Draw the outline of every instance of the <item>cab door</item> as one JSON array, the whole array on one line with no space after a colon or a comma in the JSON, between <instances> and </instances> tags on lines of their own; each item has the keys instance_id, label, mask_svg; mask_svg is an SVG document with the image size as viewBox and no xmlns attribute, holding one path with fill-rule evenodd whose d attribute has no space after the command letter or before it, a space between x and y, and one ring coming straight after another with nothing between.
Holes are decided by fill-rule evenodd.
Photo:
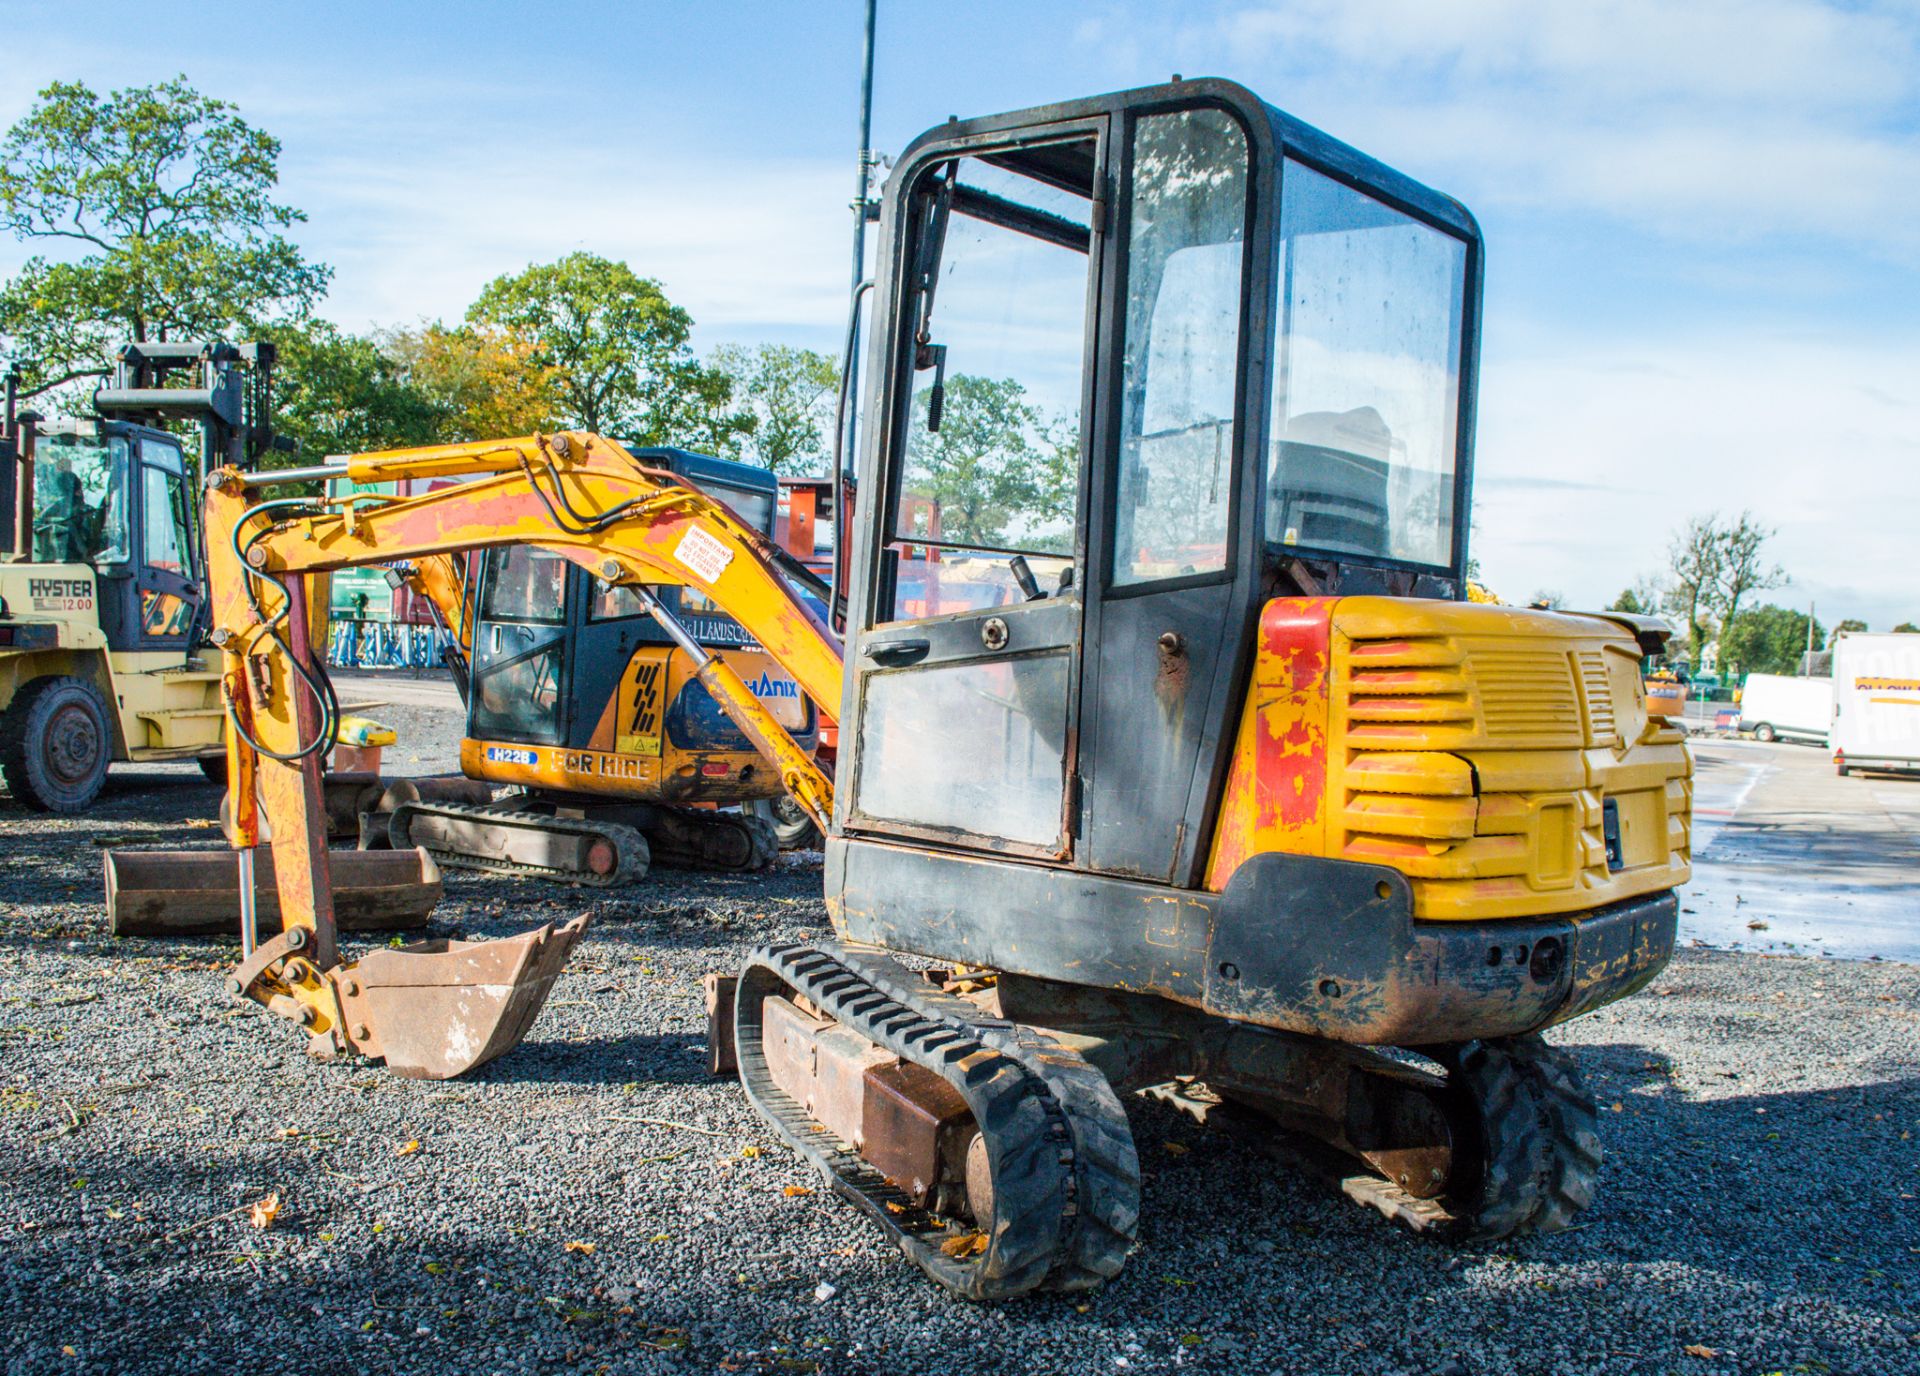
<instances>
[{"instance_id":1,"label":"cab door","mask_svg":"<svg viewBox=\"0 0 1920 1376\"><path fill-rule=\"evenodd\" d=\"M925 155L898 182L906 199L892 293L898 348L887 364L887 410L879 436L884 478L860 631L850 661L856 684L851 780L846 827L1061 862L1071 859L1077 687L1082 635L1087 455L1097 441L1089 432L1104 250L1105 116L1020 129L959 151Z\"/></svg>"},{"instance_id":2,"label":"cab door","mask_svg":"<svg viewBox=\"0 0 1920 1376\"><path fill-rule=\"evenodd\" d=\"M1114 440L1097 467L1100 511L1090 562L1097 594L1089 611L1083 690L1081 862L1090 870L1188 885L1210 836L1208 801L1217 766L1231 742L1241 669L1255 598L1244 515L1259 439L1240 423L1247 389L1252 207L1248 135L1225 107L1197 106L1130 116L1120 211L1127 248L1109 349Z\"/></svg>"},{"instance_id":3,"label":"cab door","mask_svg":"<svg viewBox=\"0 0 1920 1376\"><path fill-rule=\"evenodd\" d=\"M569 562L557 554L528 544L490 550L483 559L473 646L468 735L476 740L556 745L563 743L567 697L567 598Z\"/></svg>"},{"instance_id":4,"label":"cab door","mask_svg":"<svg viewBox=\"0 0 1920 1376\"><path fill-rule=\"evenodd\" d=\"M188 649L204 595L191 522L191 504L182 452L177 442L168 437L142 435L134 443L138 459L132 466L140 528L140 552L133 574L138 604L140 647L146 649Z\"/></svg>"}]
</instances>

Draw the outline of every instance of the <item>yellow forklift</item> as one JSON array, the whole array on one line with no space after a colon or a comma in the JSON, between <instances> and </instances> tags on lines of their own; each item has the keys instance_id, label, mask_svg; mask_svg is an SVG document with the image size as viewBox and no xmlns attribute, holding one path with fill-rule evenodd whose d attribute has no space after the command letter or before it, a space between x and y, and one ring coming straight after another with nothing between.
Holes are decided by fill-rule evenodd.
<instances>
[{"instance_id":1,"label":"yellow forklift","mask_svg":"<svg viewBox=\"0 0 1920 1376\"><path fill-rule=\"evenodd\" d=\"M0 613L0 773L15 800L38 811L84 813L99 794L111 762L199 760L217 782L224 769L219 671L200 654L207 623L204 560L196 530L198 474L228 464L250 467L272 446L271 392L275 350L271 343L146 342L120 348L111 384L93 393L93 419L45 422L35 413L17 411L16 377L8 374L4 425L0 430ZM166 421L196 421L202 434L201 466L190 460Z\"/></svg>"},{"instance_id":2,"label":"yellow forklift","mask_svg":"<svg viewBox=\"0 0 1920 1376\"><path fill-rule=\"evenodd\" d=\"M1538 1034L1637 991L1669 960L1690 854L1691 764L1682 735L1648 708L1638 664L1665 639L1657 623L1468 603L1465 580L1483 247L1464 207L1222 81L1202 79L943 125L906 150L886 189L845 644L734 512L598 436L574 433L339 458L307 471L214 474L207 496L216 623L234 716L229 748L240 845L270 820L284 933L250 948L231 986L302 1027L315 1054L379 1056L400 1073L445 1078L509 1051L526 1032L584 924L344 958L338 946L317 759L334 716L301 588L330 570L477 548L540 546L629 595L695 663L702 683L824 831L831 940L765 947L711 987L711 1043L775 1131L939 1284L974 1300L1094 1286L1121 1270L1138 1228L1140 1170L1122 1097L1142 1091L1265 1140L1306 1143L1348 1196L1414 1229L1451 1237L1504 1237L1565 1228L1594 1195L1599 1121L1573 1059ZM734 618L843 731L831 780L735 671L704 650L658 591L688 588ZM278 482L467 476L450 490L359 509L268 495ZM1038 436L981 422L1012 402L1055 416L1055 464L1034 465Z\"/></svg>"}]
</instances>

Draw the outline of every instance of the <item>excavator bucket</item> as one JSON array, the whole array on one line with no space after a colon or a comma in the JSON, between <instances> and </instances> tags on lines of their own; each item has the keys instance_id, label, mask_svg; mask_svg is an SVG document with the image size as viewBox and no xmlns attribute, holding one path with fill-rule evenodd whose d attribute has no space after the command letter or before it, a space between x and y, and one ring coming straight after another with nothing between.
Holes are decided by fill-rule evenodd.
<instances>
[{"instance_id":1,"label":"excavator bucket","mask_svg":"<svg viewBox=\"0 0 1920 1376\"><path fill-rule=\"evenodd\" d=\"M453 1079L511 1050L531 1028L588 920L584 915L558 928L551 923L517 937L473 942L441 938L373 952L330 973L349 1042L359 1054L384 1059L389 1069L409 1078Z\"/></svg>"}]
</instances>

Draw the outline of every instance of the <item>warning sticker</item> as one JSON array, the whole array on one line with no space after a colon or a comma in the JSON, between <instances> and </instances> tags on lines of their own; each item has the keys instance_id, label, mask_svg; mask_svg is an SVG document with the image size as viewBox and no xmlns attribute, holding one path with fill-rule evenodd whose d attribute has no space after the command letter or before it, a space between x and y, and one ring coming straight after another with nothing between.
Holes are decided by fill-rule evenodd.
<instances>
[{"instance_id":1,"label":"warning sticker","mask_svg":"<svg viewBox=\"0 0 1920 1376\"><path fill-rule=\"evenodd\" d=\"M693 526L685 532L674 551L675 558L710 584L716 582L732 559L733 553L722 542L699 527Z\"/></svg>"}]
</instances>

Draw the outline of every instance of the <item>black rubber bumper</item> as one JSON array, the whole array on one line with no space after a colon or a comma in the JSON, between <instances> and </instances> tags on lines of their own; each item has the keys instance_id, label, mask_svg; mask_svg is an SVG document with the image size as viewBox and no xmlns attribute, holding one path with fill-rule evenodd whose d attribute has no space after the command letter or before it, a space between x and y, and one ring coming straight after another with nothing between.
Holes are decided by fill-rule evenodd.
<instances>
[{"instance_id":1,"label":"black rubber bumper","mask_svg":"<svg viewBox=\"0 0 1920 1376\"><path fill-rule=\"evenodd\" d=\"M1304 856L1263 854L1242 864L1223 893L1198 892L1000 860L839 838L829 841L827 895L843 935L896 950L1088 986L1156 994L1236 1020L1358 1044L1417 1046L1526 1033L1591 1010L1643 987L1672 956L1678 901L1670 890L1570 916L1473 922L1417 922L1406 878L1391 868Z\"/></svg>"}]
</instances>

